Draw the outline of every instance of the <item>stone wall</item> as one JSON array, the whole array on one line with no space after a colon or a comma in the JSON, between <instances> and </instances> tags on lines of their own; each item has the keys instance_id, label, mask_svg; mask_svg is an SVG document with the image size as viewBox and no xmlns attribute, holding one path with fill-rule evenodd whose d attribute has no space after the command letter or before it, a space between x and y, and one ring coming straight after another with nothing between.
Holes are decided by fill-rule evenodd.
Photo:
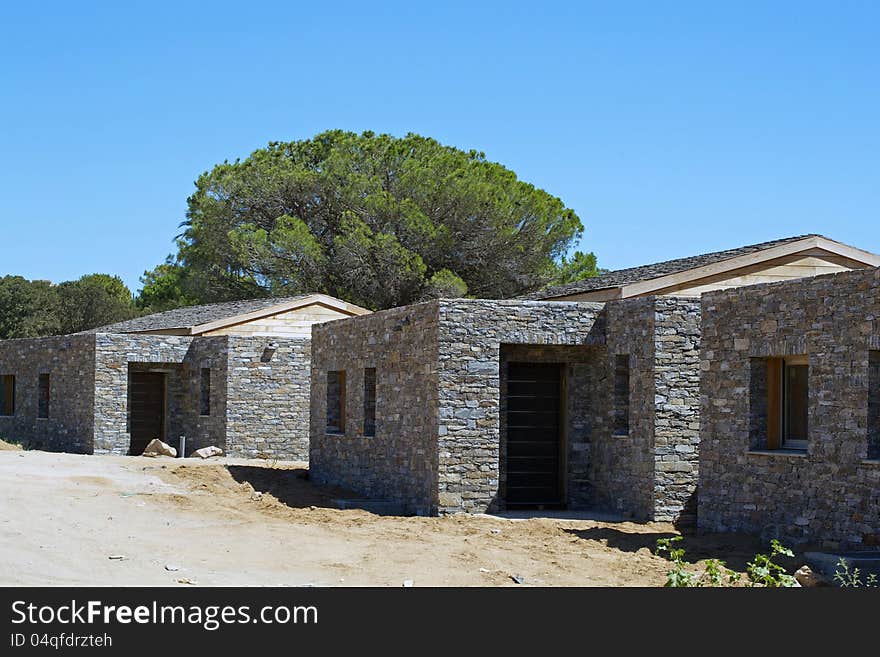
<instances>
[{"instance_id":1,"label":"stone wall","mask_svg":"<svg viewBox=\"0 0 880 657\"><path fill-rule=\"evenodd\" d=\"M564 367L564 503L570 508L599 508L643 518L693 522L699 435L699 303L692 300L650 297L602 304L508 300L444 300L327 324L313 329L311 467L318 480L347 486L369 496L394 500L431 513L498 511L505 508L506 432L505 423L506 361L562 363ZM380 440L365 439L351 428L363 406L359 384L364 367L376 367L379 381L390 372L404 372L406 384L397 388L395 400L379 397L376 422L390 432ZM347 371L346 434L327 434L325 426L327 371ZM628 433L614 432L613 364L621 354L629 360Z\"/></svg>"},{"instance_id":2,"label":"stone wall","mask_svg":"<svg viewBox=\"0 0 880 657\"><path fill-rule=\"evenodd\" d=\"M128 453L129 446L127 389L129 371L133 369L162 369L167 372L168 402L166 439L177 448L180 435L186 435L186 455L201 447L215 444L232 456L300 460L307 458L309 366L309 341L300 339L227 336L195 337L131 334L98 334L96 366L96 420L95 453ZM211 369L210 415L201 415L201 368Z\"/></svg>"},{"instance_id":3,"label":"stone wall","mask_svg":"<svg viewBox=\"0 0 880 657\"><path fill-rule=\"evenodd\" d=\"M92 447L94 412L94 336L86 335L67 336L0 341L0 375L15 375L15 414L11 417L0 417L0 437L21 442L29 448L90 454ZM49 418L38 418L38 382L40 373L48 373L50 378Z\"/></svg>"},{"instance_id":4,"label":"stone wall","mask_svg":"<svg viewBox=\"0 0 880 657\"><path fill-rule=\"evenodd\" d=\"M698 524L708 531L744 531L795 543L814 543L829 548L876 547L880 542L880 461L868 459L870 428L870 351L880 349L880 270L872 269L710 293L702 297L703 335L701 351L701 429ZM808 445L805 452L760 449L753 436L755 422L750 404L754 358L807 355L809 359L809 406Z\"/></svg>"},{"instance_id":5,"label":"stone wall","mask_svg":"<svg viewBox=\"0 0 880 657\"><path fill-rule=\"evenodd\" d=\"M641 519L649 519L653 517L654 473L654 354L655 306L653 297L610 302L605 307L605 336L606 350L596 405L597 429L594 434L592 449L591 478L593 482L594 498L593 502L596 508L632 515ZM629 355L629 430L627 434L614 433L615 410L612 401L615 360L618 355Z\"/></svg>"},{"instance_id":6,"label":"stone wall","mask_svg":"<svg viewBox=\"0 0 880 657\"><path fill-rule=\"evenodd\" d=\"M166 442L178 448L180 436L186 436L186 455L203 446L216 445L234 456L305 460L308 456L310 341L301 339L224 336L210 337L100 333L33 339L0 341L0 374L16 375L16 412L13 418L0 417L0 435L22 441L36 448L78 452L128 454L130 446L128 380L131 372L157 370L166 373ZM40 373L50 373L50 418L37 419L38 379ZM201 415L201 368L211 369L210 415Z\"/></svg>"},{"instance_id":7,"label":"stone wall","mask_svg":"<svg viewBox=\"0 0 880 657\"><path fill-rule=\"evenodd\" d=\"M412 513L435 513L438 505L437 386L437 301L312 326L310 478L318 482L343 486L367 497L386 499L399 504ZM344 434L327 433L327 371L346 371L346 381ZM365 368L376 368L376 411L375 436L363 436L363 380Z\"/></svg>"},{"instance_id":8,"label":"stone wall","mask_svg":"<svg viewBox=\"0 0 880 657\"><path fill-rule=\"evenodd\" d=\"M181 431L186 437L186 454L190 456L194 450L209 446L216 446L228 452L227 427L227 389L228 385L227 362L227 340L221 337L197 337L192 340L182 364L182 392L184 399L182 404ZM201 368L210 368L210 415L201 415Z\"/></svg>"},{"instance_id":9,"label":"stone wall","mask_svg":"<svg viewBox=\"0 0 880 657\"><path fill-rule=\"evenodd\" d=\"M167 377L168 402L166 430L166 442L177 448L181 434L187 437L187 454L202 446L213 444L225 449L224 435L225 397L223 367L226 337L200 338L177 336L134 334L96 334L94 370L95 394L95 420L94 453L128 454L130 446L128 402L128 383L130 371L157 369L165 370ZM201 367L210 367L218 372L217 377L212 370L212 385L217 382L216 389L212 389L212 417L200 417L200 371Z\"/></svg>"},{"instance_id":10,"label":"stone wall","mask_svg":"<svg viewBox=\"0 0 880 657\"><path fill-rule=\"evenodd\" d=\"M605 331L606 351L603 370L595 373L600 382L592 404L597 414L592 449L591 478L595 493L592 505L598 508L634 516L640 519L671 521L683 526L695 523L699 452L700 305L698 300L670 297L645 297L607 302L605 309ZM629 432L615 432L615 404L612 379L617 356L629 356Z\"/></svg>"},{"instance_id":11,"label":"stone wall","mask_svg":"<svg viewBox=\"0 0 880 657\"><path fill-rule=\"evenodd\" d=\"M230 455L251 458L266 458L303 461L309 459L310 340L297 338L255 337L228 336L226 345L228 350L228 372L226 376L226 449Z\"/></svg>"},{"instance_id":12,"label":"stone wall","mask_svg":"<svg viewBox=\"0 0 880 657\"><path fill-rule=\"evenodd\" d=\"M584 366L600 352L602 331L593 331L602 306L597 304L472 300L441 300L320 325L313 327L311 450L310 468L316 481L346 486L363 494L402 503L412 511L429 513L478 512L503 508L501 416L502 381L501 348L524 349L535 357L552 363L564 358L577 394L585 385ZM590 496L584 474L590 459L587 444L592 425L581 411L570 413L568 425L570 462L569 499L582 503ZM327 371L346 370L346 431L341 435L325 432ZM364 367L376 367L377 384L376 438L364 438L360 429L363 414L362 379ZM554 345L566 345L569 350L555 350Z\"/></svg>"},{"instance_id":13,"label":"stone wall","mask_svg":"<svg viewBox=\"0 0 880 657\"><path fill-rule=\"evenodd\" d=\"M187 430L189 417L187 412L191 407L189 403L187 385L189 378L188 368L184 368L183 364L175 363L162 363L132 362L127 364L127 372L126 379L133 374L154 371L159 367L163 370L165 378L165 409L164 440L178 449L180 441L180 436L188 436ZM126 414L127 422L130 422L128 407L131 402L130 393L127 399ZM130 440L130 424L126 424L125 433ZM118 449L112 453L121 453ZM126 391L128 389L126 380Z\"/></svg>"},{"instance_id":14,"label":"stone wall","mask_svg":"<svg viewBox=\"0 0 880 657\"><path fill-rule=\"evenodd\" d=\"M655 305L654 402L655 421L654 438L654 520L674 521L680 526L696 524L700 429L700 371L701 305L699 300L673 297L657 297Z\"/></svg>"},{"instance_id":15,"label":"stone wall","mask_svg":"<svg viewBox=\"0 0 880 657\"><path fill-rule=\"evenodd\" d=\"M525 345L501 344L501 354L499 396L499 426L501 438L499 452L499 501L506 499L507 446L505 440L506 432L507 362L537 362L560 363L565 367L563 373L565 397L562 401L564 424L563 440L565 481L563 502L571 509L583 509L592 508L594 504L593 486L591 478L591 445L596 427L596 409L603 407L604 399L598 392L599 373L604 362L604 350L601 346L563 345Z\"/></svg>"},{"instance_id":16,"label":"stone wall","mask_svg":"<svg viewBox=\"0 0 880 657\"><path fill-rule=\"evenodd\" d=\"M593 303L472 300L440 300L438 341L439 361L439 512L484 512L504 509L501 481L501 378L500 355L502 345L567 345L585 348L601 346L603 341L600 317L602 305ZM586 434L581 433L575 444L581 447ZM573 495L583 499L582 488ZM575 462L572 467L580 468L583 464Z\"/></svg>"}]
</instances>

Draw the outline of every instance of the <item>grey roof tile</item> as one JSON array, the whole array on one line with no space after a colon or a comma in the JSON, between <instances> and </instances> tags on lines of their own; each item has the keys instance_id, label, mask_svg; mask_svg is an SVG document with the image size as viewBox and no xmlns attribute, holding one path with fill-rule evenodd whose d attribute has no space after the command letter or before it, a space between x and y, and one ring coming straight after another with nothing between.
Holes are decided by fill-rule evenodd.
<instances>
[{"instance_id":1,"label":"grey roof tile","mask_svg":"<svg viewBox=\"0 0 880 657\"><path fill-rule=\"evenodd\" d=\"M84 333L135 333L149 331L177 329L186 329L206 323L258 311L272 306L305 298L312 295L305 294L291 297L254 299L185 307L144 316L105 326L92 329Z\"/></svg>"},{"instance_id":2,"label":"grey roof tile","mask_svg":"<svg viewBox=\"0 0 880 657\"><path fill-rule=\"evenodd\" d=\"M816 234L806 234L715 252L613 271L594 277L584 279L560 286L553 286L525 296L525 298L541 300L619 286L652 279L696 268L805 239L811 237L822 237Z\"/></svg>"}]
</instances>

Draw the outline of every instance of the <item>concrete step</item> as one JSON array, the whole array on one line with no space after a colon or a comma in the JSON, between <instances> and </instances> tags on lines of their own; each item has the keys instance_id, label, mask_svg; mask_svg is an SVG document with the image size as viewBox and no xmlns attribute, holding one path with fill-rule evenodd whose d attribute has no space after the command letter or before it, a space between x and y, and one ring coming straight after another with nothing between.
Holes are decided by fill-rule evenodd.
<instances>
[{"instance_id":1,"label":"concrete step","mask_svg":"<svg viewBox=\"0 0 880 657\"><path fill-rule=\"evenodd\" d=\"M804 552L804 559L811 568L831 580L839 569L838 563L841 558L845 559L851 573L854 569L859 568L862 583L866 581L868 575L872 573L880 577L880 551L872 551L831 553L833 552Z\"/></svg>"}]
</instances>

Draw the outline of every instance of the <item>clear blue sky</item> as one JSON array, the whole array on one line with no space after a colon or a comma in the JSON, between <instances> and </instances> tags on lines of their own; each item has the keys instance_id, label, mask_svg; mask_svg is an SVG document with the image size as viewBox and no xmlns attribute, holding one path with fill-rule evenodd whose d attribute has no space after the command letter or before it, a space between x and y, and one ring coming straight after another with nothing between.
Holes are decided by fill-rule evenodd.
<instances>
[{"instance_id":1,"label":"clear blue sky","mask_svg":"<svg viewBox=\"0 0 880 657\"><path fill-rule=\"evenodd\" d=\"M332 128L402 134L413 131L462 148L475 148L565 201L586 224L582 248L595 251L602 267L617 268L814 231L880 253L880 3L872 2L569 2L385 2L381 3L267 2L83 2L5 2L0 12L0 272L59 281L94 272L117 273L136 291L140 274L170 253L196 175L225 159L244 157L270 140L295 140Z\"/></svg>"}]
</instances>

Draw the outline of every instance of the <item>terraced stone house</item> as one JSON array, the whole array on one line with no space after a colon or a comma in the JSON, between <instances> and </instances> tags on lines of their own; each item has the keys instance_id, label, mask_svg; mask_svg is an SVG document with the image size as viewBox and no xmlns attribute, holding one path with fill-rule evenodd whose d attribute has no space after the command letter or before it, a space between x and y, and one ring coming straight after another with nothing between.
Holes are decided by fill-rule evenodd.
<instances>
[{"instance_id":1,"label":"terraced stone house","mask_svg":"<svg viewBox=\"0 0 880 657\"><path fill-rule=\"evenodd\" d=\"M307 459L310 371L310 333L312 324L367 313L366 309L317 293L295 297L241 301L184 308L142 317L78 334L41 338L0 341L0 436L22 441L34 448L85 453L141 454L149 441L156 437L177 447L184 435L186 455L203 446L217 445L233 456Z\"/></svg>"},{"instance_id":2,"label":"terraced stone house","mask_svg":"<svg viewBox=\"0 0 880 657\"><path fill-rule=\"evenodd\" d=\"M312 330L310 469L312 478L393 502L412 513L488 512L520 508L604 509L643 519L668 520L714 530L745 530L797 541L864 547L880 540L880 400L880 355L879 256L818 235L806 235L604 274L518 300L438 300L317 325Z\"/></svg>"},{"instance_id":3,"label":"terraced stone house","mask_svg":"<svg viewBox=\"0 0 880 657\"><path fill-rule=\"evenodd\" d=\"M48 449L93 453L137 454L155 436L175 445L185 435L187 453L213 443L233 455L310 460L311 478L394 503L405 512L429 514L539 508L606 510L645 520L665 520L713 531L746 531L797 543L816 543L837 548L868 548L880 542L880 256L814 234L612 272L517 300L441 299L375 313L321 294L178 309L74 335L0 342L0 435Z\"/></svg>"}]
</instances>

